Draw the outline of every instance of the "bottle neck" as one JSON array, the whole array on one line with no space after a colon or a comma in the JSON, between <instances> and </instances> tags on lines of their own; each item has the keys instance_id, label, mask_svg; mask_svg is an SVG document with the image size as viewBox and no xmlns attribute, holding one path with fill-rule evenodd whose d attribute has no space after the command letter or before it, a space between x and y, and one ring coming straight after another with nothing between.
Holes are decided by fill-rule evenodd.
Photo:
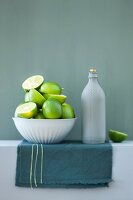
<instances>
[{"instance_id":1,"label":"bottle neck","mask_svg":"<svg viewBox=\"0 0 133 200\"><path fill-rule=\"evenodd\" d=\"M98 78L98 77L97 73L93 73L89 72L88 78Z\"/></svg>"},{"instance_id":2,"label":"bottle neck","mask_svg":"<svg viewBox=\"0 0 133 200\"><path fill-rule=\"evenodd\" d=\"M88 79L89 77L89 82L93 82L97 83L98 81L98 77L97 73L93 73L89 72Z\"/></svg>"},{"instance_id":3,"label":"bottle neck","mask_svg":"<svg viewBox=\"0 0 133 200\"><path fill-rule=\"evenodd\" d=\"M98 84L98 80L97 77L90 78L89 76L88 84L89 83Z\"/></svg>"}]
</instances>

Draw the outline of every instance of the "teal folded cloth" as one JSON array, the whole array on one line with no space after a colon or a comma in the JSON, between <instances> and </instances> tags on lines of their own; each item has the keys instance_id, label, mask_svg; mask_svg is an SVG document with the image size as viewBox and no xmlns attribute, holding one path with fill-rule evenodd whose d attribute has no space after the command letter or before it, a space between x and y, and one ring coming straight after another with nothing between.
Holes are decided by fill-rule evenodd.
<instances>
[{"instance_id":1,"label":"teal folded cloth","mask_svg":"<svg viewBox=\"0 0 133 200\"><path fill-rule=\"evenodd\" d=\"M59 144L38 144L30 143L24 140L17 147L16 179L15 186L27 187L36 188L34 187L55 188L81 188L96 187L107 186L112 180L112 145L108 142L101 144L83 144L79 141L64 141Z\"/></svg>"}]
</instances>

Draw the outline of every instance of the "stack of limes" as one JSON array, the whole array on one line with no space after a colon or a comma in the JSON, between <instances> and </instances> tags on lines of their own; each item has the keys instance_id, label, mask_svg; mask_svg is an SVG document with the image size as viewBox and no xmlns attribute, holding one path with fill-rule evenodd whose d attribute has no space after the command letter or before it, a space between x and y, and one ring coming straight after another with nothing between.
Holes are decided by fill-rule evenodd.
<instances>
[{"instance_id":1,"label":"stack of limes","mask_svg":"<svg viewBox=\"0 0 133 200\"><path fill-rule=\"evenodd\" d=\"M44 77L41 75L37 75L27 78L22 84L22 88L24 89L25 93L24 103L18 105L15 111L15 117L27 118L44 119L44 118L49 119L57 119L61 118L66 119L74 118L75 117L75 113L73 108L70 104L66 103L65 102L67 98L67 96L62 94L62 89L60 85L58 83L54 82L46 82L44 81Z\"/></svg>"}]
</instances>

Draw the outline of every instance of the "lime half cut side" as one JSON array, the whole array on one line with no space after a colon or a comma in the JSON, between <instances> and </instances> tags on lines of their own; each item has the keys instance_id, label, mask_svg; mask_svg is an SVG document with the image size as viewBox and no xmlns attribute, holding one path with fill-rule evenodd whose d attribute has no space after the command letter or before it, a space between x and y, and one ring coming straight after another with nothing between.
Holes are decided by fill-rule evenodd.
<instances>
[{"instance_id":1,"label":"lime half cut side","mask_svg":"<svg viewBox=\"0 0 133 200\"><path fill-rule=\"evenodd\" d=\"M48 99L52 98L58 100L61 104L65 102L67 98L67 96L66 95L62 95L50 94L46 94L48 93L44 94L44 96L47 100Z\"/></svg>"},{"instance_id":2,"label":"lime half cut side","mask_svg":"<svg viewBox=\"0 0 133 200\"><path fill-rule=\"evenodd\" d=\"M40 87L44 81L44 80L43 76L39 75L36 75L32 76L26 79L22 84L22 88L27 91L28 90L32 89L36 89Z\"/></svg>"},{"instance_id":3,"label":"lime half cut side","mask_svg":"<svg viewBox=\"0 0 133 200\"><path fill-rule=\"evenodd\" d=\"M18 106L15 111L15 117L28 118L32 118L37 115L37 105L36 104L32 102L27 102L29 103L25 103Z\"/></svg>"},{"instance_id":4,"label":"lime half cut side","mask_svg":"<svg viewBox=\"0 0 133 200\"><path fill-rule=\"evenodd\" d=\"M112 140L114 142L121 142L127 139L128 137L129 136L125 133L114 130L109 130L109 136L110 140Z\"/></svg>"}]
</instances>

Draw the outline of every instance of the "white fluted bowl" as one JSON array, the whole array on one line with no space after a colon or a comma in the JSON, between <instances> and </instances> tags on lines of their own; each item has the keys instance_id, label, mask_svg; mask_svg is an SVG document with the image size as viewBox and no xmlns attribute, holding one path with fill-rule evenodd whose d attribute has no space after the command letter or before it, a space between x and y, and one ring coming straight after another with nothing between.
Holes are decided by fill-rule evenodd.
<instances>
[{"instance_id":1,"label":"white fluted bowl","mask_svg":"<svg viewBox=\"0 0 133 200\"><path fill-rule=\"evenodd\" d=\"M69 133L75 124L76 118L68 119L33 119L17 118L13 118L13 120L17 129L22 136L28 141L30 142L41 143L57 143L62 141Z\"/></svg>"}]
</instances>

